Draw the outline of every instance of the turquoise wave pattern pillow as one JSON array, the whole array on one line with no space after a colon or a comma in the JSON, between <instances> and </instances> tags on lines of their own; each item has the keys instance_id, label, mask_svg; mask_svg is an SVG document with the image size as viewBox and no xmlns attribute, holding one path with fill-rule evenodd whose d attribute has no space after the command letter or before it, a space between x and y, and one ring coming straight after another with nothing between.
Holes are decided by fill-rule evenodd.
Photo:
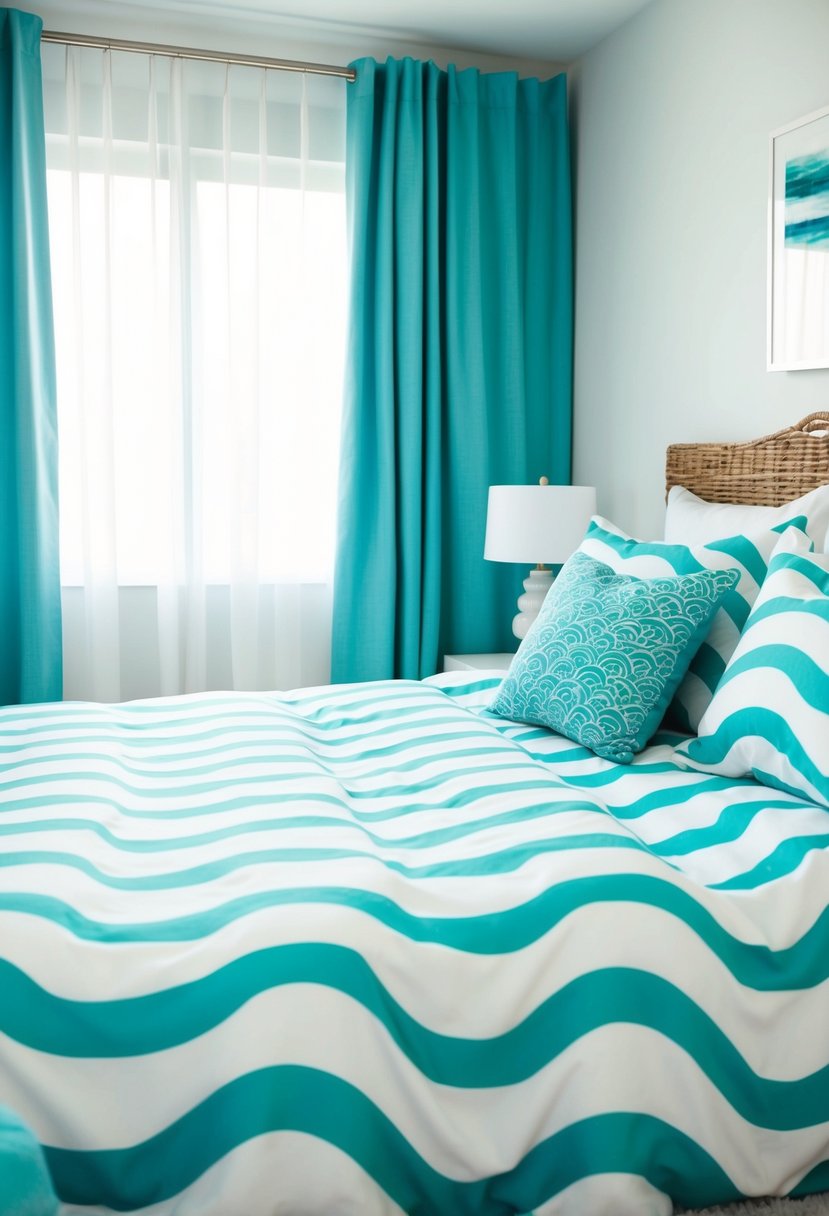
<instances>
[{"instance_id":1,"label":"turquoise wave pattern pillow","mask_svg":"<svg viewBox=\"0 0 829 1216\"><path fill-rule=\"evenodd\" d=\"M579 550L608 565L616 572L647 578L695 573L705 570L736 569L739 577L735 586L725 597L711 624L710 633L700 646L669 708L668 723L680 730L695 734L736 646L766 574L768 563L782 533L790 524L786 522L748 536L740 534L698 546L638 541L602 517L596 516L591 522ZM808 521L797 519L795 523L805 525Z\"/></svg>"},{"instance_id":2,"label":"turquoise wave pattern pillow","mask_svg":"<svg viewBox=\"0 0 829 1216\"><path fill-rule=\"evenodd\" d=\"M645 579L616 574L609 566L577 551L561 571L489 707L491 712L507 718L544 725L609 759L628 764L645 745L659 725L672 696L724 598L739 580L736 570L702 571L686 575Z\"/></svg>"},{"instance_id":3,"label":"turquoise wave pattern pillow","mask_svg":"<svg viewBox=\"0 0 829 1216\"><path fill-rule=\"evenodd\" d=\"M765 785L795 793L829 808L829 556L812 554L810 540L797 530L788 531L773 556L765 582L715 696L700 725L699 737L680 746L675 753L678 763L691 768L732 777L752 776Z\"/></svg>"}]
</instances>

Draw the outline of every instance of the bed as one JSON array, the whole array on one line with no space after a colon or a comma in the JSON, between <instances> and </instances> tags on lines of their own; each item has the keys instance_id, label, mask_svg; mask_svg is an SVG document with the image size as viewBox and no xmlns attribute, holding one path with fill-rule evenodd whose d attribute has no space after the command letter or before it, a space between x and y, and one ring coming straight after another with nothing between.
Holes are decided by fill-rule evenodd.
<instances>
[{"instance_id":1,"label":"bed","mask_svg":"<svg viewBox=\"0 0 829 1216\"><path fill-rule=\"evenodd\" d=\"M499 675L451 672L425 681L329 687L282 694L206 694L111 706L71 703L0 709L0 1099L35 1130L66 1213L125 1211L183 1216L267 1216L271 1214L657 1216L740 1197L829 1190L829 811L804 797L676 766L674 733L662 732L626 767L542 728L496 718L486 711ZM703 491L693 468L726 479L752 445L686 445L669 453L669 480ZM753 447L761 465L782 447L822 451L817 466L795 477L797 493L829 481L827 445L812 422ZM742 500L774 502L774 490L757 475Z\"/></svg>"}]
</instances>

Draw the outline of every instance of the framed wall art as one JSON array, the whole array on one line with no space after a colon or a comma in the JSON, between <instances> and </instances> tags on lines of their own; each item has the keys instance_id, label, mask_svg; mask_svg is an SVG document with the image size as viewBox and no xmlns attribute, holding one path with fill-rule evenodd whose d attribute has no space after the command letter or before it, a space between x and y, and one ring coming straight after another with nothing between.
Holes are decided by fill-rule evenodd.
<instances>
[{"instance_id":1,"label":"framed wall art","mask_svg":"<svg viewBox=\"0 0 829 1216\"><path fill-rule=\"evenodd\" d=\"M769 249L768 284L768 370L779 371L829 367L829 106L771 133L770 143Z\"/></svg>"}]
</instances>

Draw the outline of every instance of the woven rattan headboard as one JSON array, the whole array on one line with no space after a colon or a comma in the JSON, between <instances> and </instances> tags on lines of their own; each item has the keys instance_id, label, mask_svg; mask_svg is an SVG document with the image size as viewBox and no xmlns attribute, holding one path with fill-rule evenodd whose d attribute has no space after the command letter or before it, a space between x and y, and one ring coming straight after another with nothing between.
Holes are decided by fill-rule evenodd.
<instances>
[{"instance_id":1,"label":"woven rattan headboard","mask_svg":"<svg viewBox=\"0 0 829 1216\"><path fill-rule=\"evenodd\" d=\"M829 412L816 412L791 427L751 442L724 444L704 443L670 445L667 451L666 478L668 491L675 485L682 485L707 501L759 505L778 506L829 482Z\"/></svg>"}]
</instances>

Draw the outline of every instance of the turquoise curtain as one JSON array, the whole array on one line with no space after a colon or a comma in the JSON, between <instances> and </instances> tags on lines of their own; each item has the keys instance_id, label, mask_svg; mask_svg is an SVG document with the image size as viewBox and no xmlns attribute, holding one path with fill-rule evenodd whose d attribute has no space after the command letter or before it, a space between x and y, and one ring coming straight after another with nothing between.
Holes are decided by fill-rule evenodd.
<instances>
[{"instance_id":1,"label":"turquoise curtain","mask_svg":"<svg viewBox=\"0 0 829 1216\"><path fill-rule=\"evenodd\" d=\"M570 481L572 320L571 198L565 78L519 80L515 73L441 70L431 63L363 60L356 62L356 81L348 86L346 173L351 267L350 327L342 444L338 547L335 579L332 670L334 681L423 677L440 669L444 653L501 651L514 645L510 624L526 570L483 560L488 485L537 481L542 474L559 483Z\"/></svg>"},{"instance_id":2,"label":"turquoise curtain","mask_svg":"<svg viewBox=\"0 0 829 1216\"><path fill-rule=\"evenodd\" d=\"M0 704L60 699L62 692L61 624L58 543L56 393L47 215L45 144L40 58L41 19L12 9L0 9Z\"/></svg>"}]
</instances>

